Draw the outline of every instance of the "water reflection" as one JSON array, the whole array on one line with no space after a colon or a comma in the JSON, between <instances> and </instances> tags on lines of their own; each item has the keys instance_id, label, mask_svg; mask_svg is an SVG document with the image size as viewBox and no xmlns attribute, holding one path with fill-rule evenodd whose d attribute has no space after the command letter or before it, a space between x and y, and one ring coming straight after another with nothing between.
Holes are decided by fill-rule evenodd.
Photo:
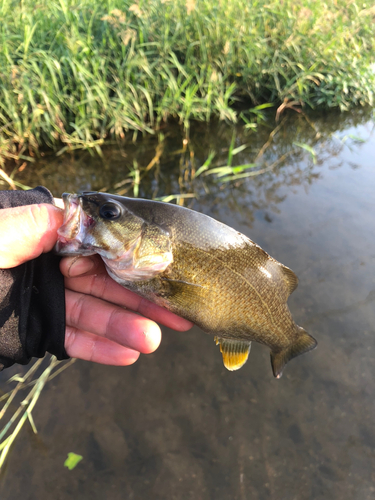
<instances>
[{"instance_id":1,"label":"water reflection","mask_svg":"<svg viewBox=\"0 0 375 500\"><path fill-rule=\"evenodd\" d=\"M325 115L311 116L289 112L282 117L281 123L275 124L271 119L255 133L240 126L234 127L221 122L208 125L197 123L191 130L189 141L184 140L182 129L173 123L155 136L149 136L135 143L129 142L116 146L108 146L103 149L103 158L94 153L77 151L58 157L46 155L17 174L17 180L26 185L46 185L56 196L63 190L71 192L89 190L103 190L128 196L136 195L146 198L162 198L175 193L189 196L179 202L202 211L207 202L213 208L222 206L224 202L233 210L245 211L247 220L252 221L256 210L267 209L268 217L272 219L272 212L277 212L277 205L283 201L287 195L279 188L303 185L306 190L320 175L321 165L329 163L331 168L339 167L342 163L341 152L354 146L360 148L356 137L350 134L351 128L369 122L372 113L370 109L360 109L353 113L332 113ZM207 171L195 179L194 174L206 161L211 151L215 154L211 167L225 166L228 162L228 152L234 134L236 147L246 145L245 149L232 159L232 165L258 164L251 174L264 173L224 184L215 175L207 175ZM137 178L141 182L135 190L134 182ZM313 149L313 154L301 146ZM359 166L353 161L352 168Z\"/></svg>"}]
</instances>

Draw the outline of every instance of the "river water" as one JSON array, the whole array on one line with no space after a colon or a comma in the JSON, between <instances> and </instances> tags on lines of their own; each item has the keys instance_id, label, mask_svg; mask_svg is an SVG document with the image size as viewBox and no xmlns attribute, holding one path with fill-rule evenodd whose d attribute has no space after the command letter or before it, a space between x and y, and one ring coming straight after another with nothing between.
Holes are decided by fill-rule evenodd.
<instances>
[{"instance_id":1,"label":"river water","mask_svg":"<svg viewBox=\"0 0 375 500\"><path fill-rule=\"evenodd\" d=\"M254 344L247 364L238 372L228 372L222 365L221 355L212 338L196 328L181 334L164 328L162 346L153 354L141 357L133 367L118 368L78 361L46 387L33 413L38 435L25 427L12 449L0 486L1 500L27 499L154 500L328 500L373 500L375 496L375 219L375 132L370 110L349 114L331 114L307 118L292 114L268 140L275 125L269 124L257 134L235 128L236 147L244 143L249 146L233 158L233 165L253 162L264 144L268 144L257 161L266 173L226 184L216 182L214 175L200 176L194 181L192 173L214 149L216 166L225 165L234 128L218 124L193 127L187 148L177 127L164 130L164 137L145 140L121 149L107 148L103 158L80 152L55 158L44 156L35 169L29 165L16 178L28 185L44 184L58 196L64 191L103 189L134 194L137 188L127 180L142 175L138 196L155 197L183 193L197 196L184 200L186 205L210 215L246 234L279 261L293 269L299 278L299 286L288 301L295 320L319 341L317 350L290 361L279 381L272 376L268 348ZM85 457L72 472L62 466L67 454L72 451ZM2 387L13 371L0 374ZM160 162L143 171L160 152Z\"/></svg>"}]
</instances>

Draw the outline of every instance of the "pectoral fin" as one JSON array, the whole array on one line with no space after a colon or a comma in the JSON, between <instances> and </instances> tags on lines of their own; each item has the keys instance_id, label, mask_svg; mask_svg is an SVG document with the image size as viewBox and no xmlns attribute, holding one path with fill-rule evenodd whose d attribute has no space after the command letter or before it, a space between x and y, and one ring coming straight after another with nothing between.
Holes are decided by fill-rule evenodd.
<instances>
[{"instance_id":1,"label":"pectoral fin","mask_svg":"<svg viewBox=\"0 0 375 500\"><path fill-rule=\"evenodd\" d=\"M222 354L223 360L224 365L228 370L233 371L240 369L246 362L248 358L251 346L251 342L240 340L224 339L220 337L215 337L216 345L220 344L220 350Z\"/></svg>"},{"instance_id":2,"label":"pectoral fin","mask_svg":"<svg viewBox=\"0 0 375 500\"><path fill-rule=\"evenodd\" d=\"M177 279L173 279L162 277L160 281L161 281L163 287L160 293L161 296L169 300L170 303L181 308L183 312L194 311L202 302L202 296L206 291L204 286L186 281Z\"/></svg>"},{"instance_id":3,"label":"pectoral fin","mask_svg":"<svg viewBox=\"0 0 375 500\"><path fill-rule=\"evenodd\" d=\"M168 281L168 283L173 284L173 285L175 288L180 290L180 289L184 288L185 285L190 286L201 288L206 288L201 285L193 283L188 282L183 280L172 279L166 278L162 278L164 281Z\"/></svg>"}]
</instances>

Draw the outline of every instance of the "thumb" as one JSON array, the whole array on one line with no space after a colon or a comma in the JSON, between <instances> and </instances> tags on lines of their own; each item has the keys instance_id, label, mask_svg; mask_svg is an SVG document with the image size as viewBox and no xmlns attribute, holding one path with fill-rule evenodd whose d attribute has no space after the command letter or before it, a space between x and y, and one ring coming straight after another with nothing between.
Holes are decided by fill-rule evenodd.
<instances>
[{"instance_id":1,"label":"thumb","mask_svg":"<svg viewBox=\"0 0 375 500\"><path fill-rule=\"evenodd\" d=\"M50 204L35 204L24 206L4 209L0 210L0 268L4 269L14 267L37 257L44 252L50 251L53 247L57 240L57 229L63 224L63 211Z\"/></svg>"}]
</instances>

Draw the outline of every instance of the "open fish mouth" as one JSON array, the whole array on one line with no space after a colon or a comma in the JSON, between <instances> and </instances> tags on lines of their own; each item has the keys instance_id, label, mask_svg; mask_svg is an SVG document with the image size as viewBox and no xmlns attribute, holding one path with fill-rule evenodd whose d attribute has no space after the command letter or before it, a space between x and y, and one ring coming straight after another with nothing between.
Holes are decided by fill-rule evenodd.
<instances>
[{"instance_id":1,"label":"open fish mouth","mask_svg":"<svg viewBox=\"0 0 375 500\"><path fill-rule=\"evenodd\" d=\"M55 246L55 252L61 255L90 255L95 253L91 246L84 245L84 239L87 233L87 228L92 227L95 223L94 219L84 212L82 205L82 200L80 195L75 194L63 193L62 197L64 204L64 223L58 230L58 240Z\"/></svg>"}]
</instances>

